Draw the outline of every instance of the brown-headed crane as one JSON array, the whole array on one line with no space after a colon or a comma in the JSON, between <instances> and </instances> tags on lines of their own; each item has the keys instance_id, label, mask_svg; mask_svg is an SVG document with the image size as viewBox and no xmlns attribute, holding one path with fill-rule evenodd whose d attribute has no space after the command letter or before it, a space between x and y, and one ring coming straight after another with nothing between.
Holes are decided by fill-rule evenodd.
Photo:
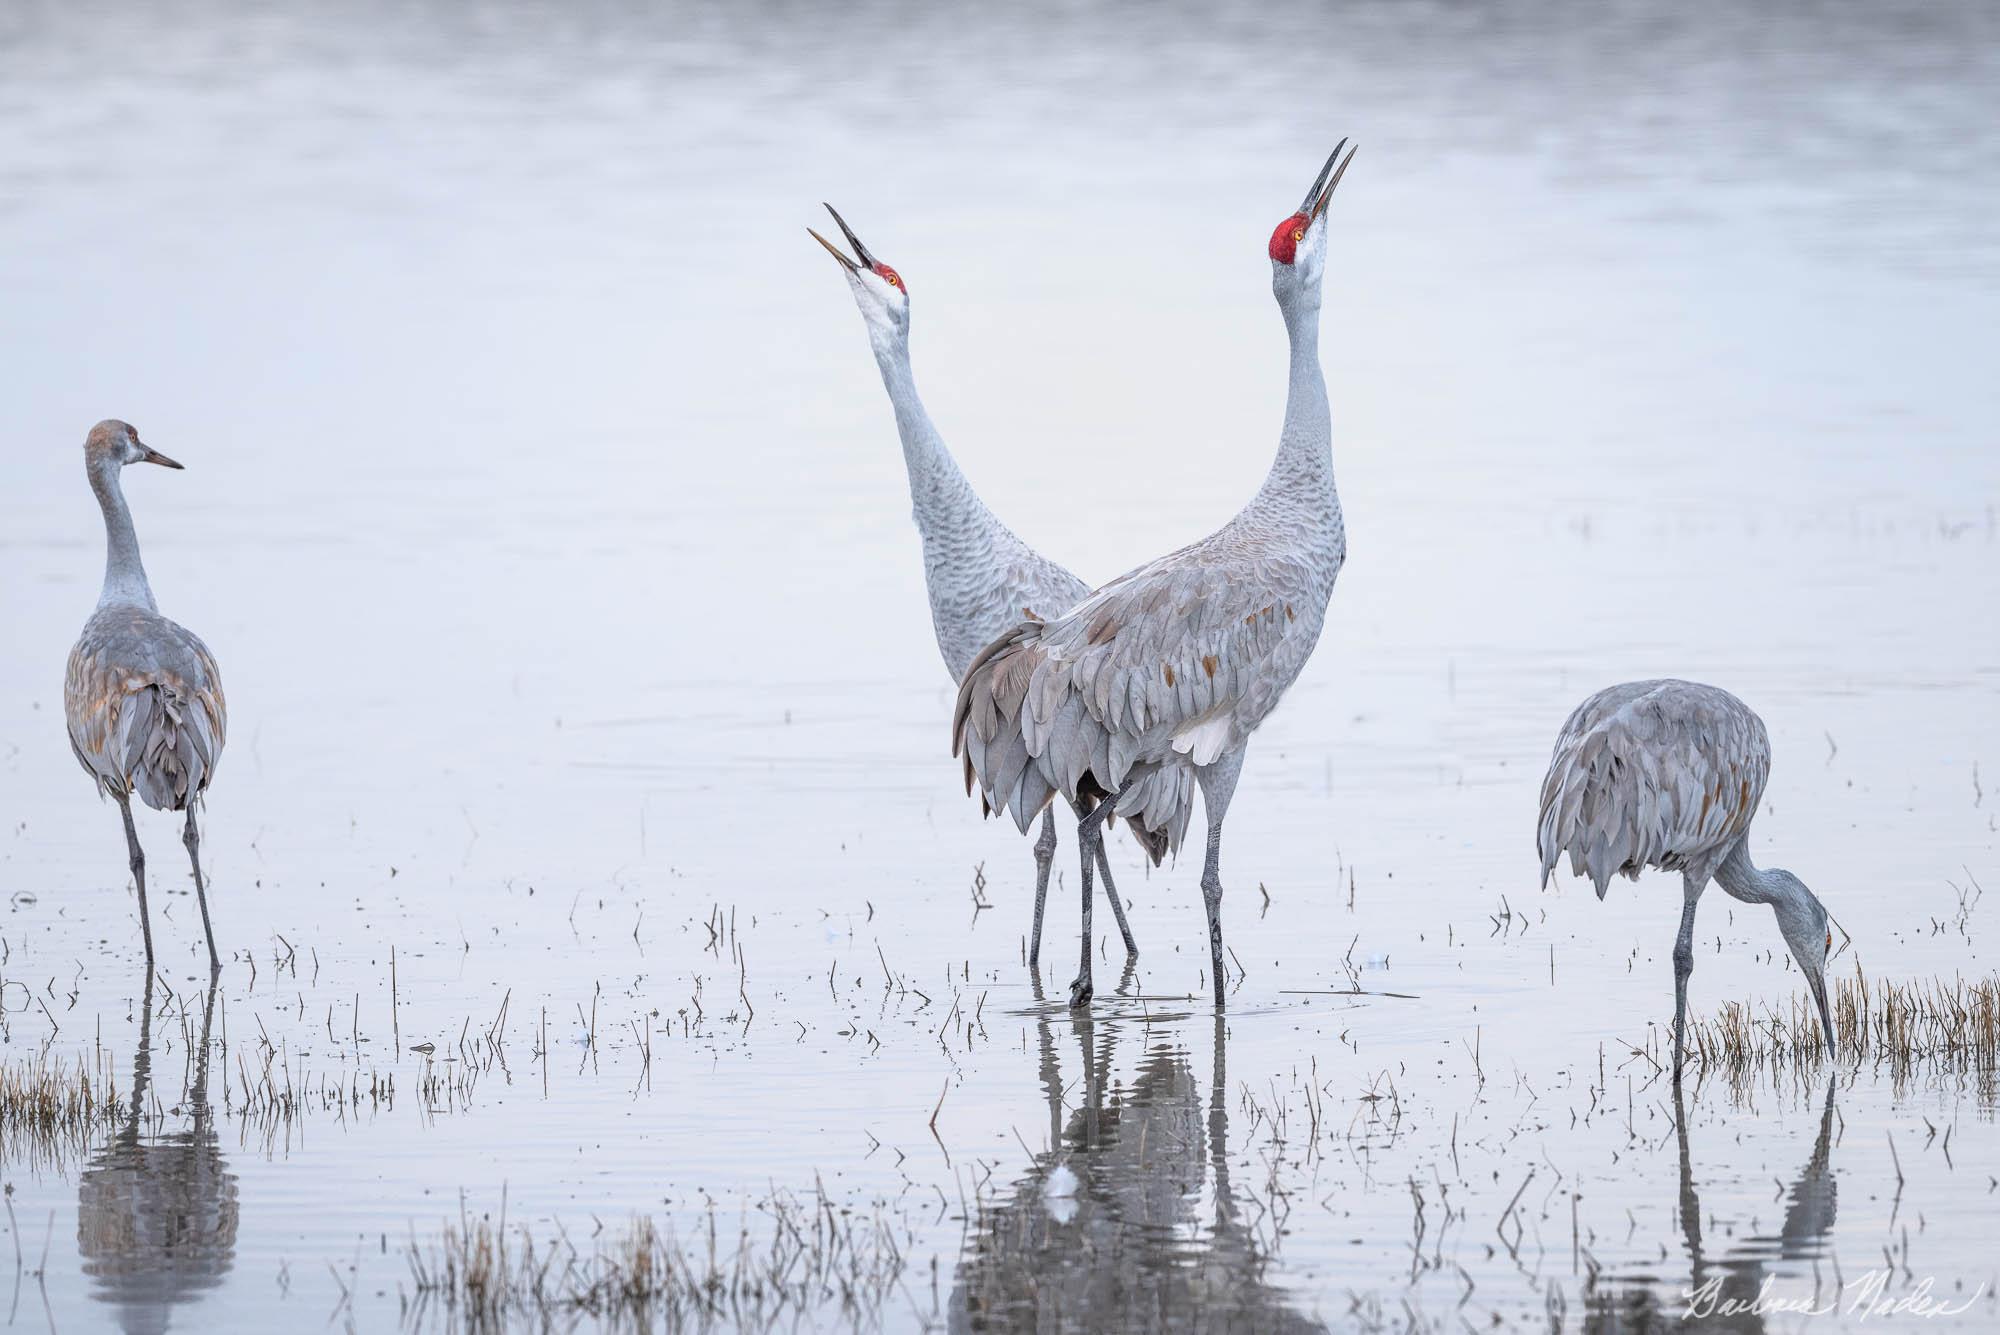
<instances>
[{"instance_id":1,"label":"brown-headed crane","mask_svg":"<svg viewBox=\"0 0 2000 1335\"><path fill-rule=\"evenodd\" d=\"M213 973L220 968L201 869L197 813L226 740L226 706L215 657L195 634L159 613L141 558L138 540L122 487L123 468L146 462L178 470L182 465L144 444L135 429L120 420L105 420L90 430L84 445L87 478L103 514L108 548L100 599L69 656L63 689L68 736L75 754L102 794L110 796L120 808L138 900L147 963L153 966L154 950L146 892L146 864L131 812L133 796L157 810L185 812L183 841L190 859Z\"/></svg>"}]
</instances>

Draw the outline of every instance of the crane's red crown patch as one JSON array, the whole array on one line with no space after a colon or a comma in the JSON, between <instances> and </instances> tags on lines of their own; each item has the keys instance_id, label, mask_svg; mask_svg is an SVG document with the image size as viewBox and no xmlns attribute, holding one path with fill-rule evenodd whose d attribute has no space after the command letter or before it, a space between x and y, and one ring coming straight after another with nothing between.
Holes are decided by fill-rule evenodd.
<instances>
[{"instance_id":1,"label":"crane's red crown patch","mask_svg":"<svg viewBox=\"0 0 2000 1335\"><path fill-rule=\"evenodd\" d=\"M1295 261L1297 245L1308 225L1309 221L1304 214L1294 214L1279 224L1272 234L1269 245L1269 256L1274 261L1288 265Z\"/></svg>"}]
</instances>

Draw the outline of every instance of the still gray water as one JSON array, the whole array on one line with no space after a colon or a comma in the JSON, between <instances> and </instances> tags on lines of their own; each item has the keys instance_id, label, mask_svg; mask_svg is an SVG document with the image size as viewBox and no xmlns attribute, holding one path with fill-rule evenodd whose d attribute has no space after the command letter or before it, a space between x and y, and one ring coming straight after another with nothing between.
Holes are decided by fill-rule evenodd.
<instances>
[{"instance_id":1,"label":"still gray water","mask_svg":"<svg viewBox=\"0 0 2000 1335\"><path fill-rule=\"evenodd\" d=\"M0 892L0 1062L111 1078L125 1113L66 1137L5 1126L0 1302L22 1330L476 1329L423 1275L468 1221L606 1249L643 1219L702 1254L770 1235L777 1197L867 1223L881 1300L720 1314L717 1325L969 1330L1659 1328L1700 1291L1842 1304L1711 1319L1727 1329L1835 1328L1870 1282L1957 1310L1871 1323L1986 1330L2000 1320L1990 1227L2000 1166L1993 1071L1858 1064L1662 1079L1678 883L1535 883L1536 784L1566 711L1607 682L1668 673L1721 683L1763 713L1776 755L1755 855L1801 875L1853 939L1835 969L1895 980L1992 976L1981 885L2000 888L2000 388L1990 349L2000 302L2000 13L1976 4L1017 8L547 6L499 1L287 14L231 4L14 6L0 18ZM1031 864L1024 843L962 796L895 431L845 284L806 231L828 199L911 285L916 375L943 434L989 505L1032 544L1096 582L1214 529L1258 486L1275 445L1286 379L1264 241L1341 134L1362 146L1335 202L1321 339L1350 550L1315 660L1252 745L1225 852L1225 924L1240 974L1221 1020L1205 1005L1198 856L1148 873L1127 838L1110 843L1142 952L1124 986L1111 923L1089 1016L1064 1009L1077 878L1065 834L1041 988L1024 967ZM160 605L216 649L234 728L208 807L207 863L225 966L213 997L175 822L145 813L163 976L149 995L115 807L94 801L62 732L62 658L96 597L103 537L78 447L110 415L188 467L126 480ZM1693 1011L1787 1012L1804 990L1766 913L1711 894L1698 921ZM510 1325L590 1328L587 1314L515 1312Z\"/></svg>"}]
</instances>

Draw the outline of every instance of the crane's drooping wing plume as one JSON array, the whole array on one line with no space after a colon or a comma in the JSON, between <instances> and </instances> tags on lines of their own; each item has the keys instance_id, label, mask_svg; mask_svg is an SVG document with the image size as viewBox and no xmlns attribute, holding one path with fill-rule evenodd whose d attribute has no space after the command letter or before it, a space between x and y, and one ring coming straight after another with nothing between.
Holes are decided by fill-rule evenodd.
<instances>
[{"instance_id":1,"label":"crane's drooping wing plume","mask_svg":"<svg viewBox=\"0 0 2000 1335\"><path fill-rule=\"evenodd\" d=\"M1010 811L1023 829L1055 793L1120 792L1119 812L1167 835L1177 848L1191 807L1190 769L1161 763L1177 752L1195 766L1207 765L1241 742L1275 704L1313 646L1306 619L1316 627L1323 606L1306 561L1285 555L1216 559L1191 547L1120 578L1053 622L1021 624L983 651L967 671L953 716L954 753L964 755L968 788L976 776L990 810Z\"/></svg>"},{"instance_id":2,"label":"crane's drooping wing plume","mask_svg":"<svg viewBox=\"0 0 2000 1335\"><path fill-rule=\"evenodd\" d=\"M80 761L108 794L135 793L148 805L161 810L182 810L207 788L226 737L226 706L217 666L205 643L182 626L143 608L119 606L103 609L92 617L70 655L65 680L65 707L71 744Z\"/></svg>"},{"instance_id":3,"label":"crane's drooping wing plume","mask_svg":"<svg viewBox=\"0 0 2000 1335\"><path fill-rule=\"evenodd\" d=\"M1769 776L1770 750L1763 722L1740 701L1718 688L1669 679L1620 684L1595 694L1576 709L1560 732L1541 792L1538 839L1543 885L1563 852L1569 852L1572 874L1588 874L1601 899L1613 873L1635 878L1644 867L1691 871L1705 879L1749 826Z\"/></svg>"}]
</instances>

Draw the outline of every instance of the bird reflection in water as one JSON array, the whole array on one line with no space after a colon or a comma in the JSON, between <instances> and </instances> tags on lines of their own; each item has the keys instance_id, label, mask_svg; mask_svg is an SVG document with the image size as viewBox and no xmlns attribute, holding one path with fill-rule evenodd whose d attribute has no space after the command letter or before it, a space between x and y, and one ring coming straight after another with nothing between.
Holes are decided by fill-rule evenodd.
<instances>
[{"instance_id":1,"label":"bird reflection in water","mask_svg":"<svg viewBox=\"0 0 2000 1335\"><path fill-rule=\"evenodd\" d=\"M1211 1017L1214 1066L1206 1089L1199 1083L1184 1047L1159 1022L1065 1013L1054 1007L1038 1021L1042 1081L1048 1094L1050 1145L1011 1188L983 1204L955 1280L949 1311L950 1331L1081 1331L1324 1332L1324 1324L1289 1309L1287 1295L1270 1282L1271 1256L1244 1217L1230 1174L1223 1017ZM1065 1086L1058 1049L1061 1029L1075 1034L1081 1078ZM1128 1050L1148 1043L1129 1082L1112 1077L1120 1044ZM1202 1219L1205 1186L1213 1215Z\"/></svg>"},{"instance_id":2,"label":"bird reflection in water","mask_svg":"<svg viewBox=\"0 0 2000 1335\"><path fill-rule=\"evenodd\" d=\"M1680 1165L1679 1214L1690 1266L1685 1297L1672 1287L1652 1284L1601 1291L1592 1297L1586 1329L1600 1334L1696 1329L1762 1334L1770 1323L1786 1329L1810 1318L1781 1308L1767 1316L1758 1310L1758 1300L1768 1279L1794 1275L1798 1282L1773 1285L1768 1302L1814 1301L1816 1307L1839 1300L1836 1278L1817 1279L1810 1264L1827 1254L1826 1241L1835 1223L1838 1186L1829 1162L1835 1110L1833 1085L1829 1083L1813 1153L1785 1193L1785 1215L1776 1236L1756 1235L1716 1257L1704 1246L1702 1209L1693 1174L1684 1098L1678 1085L1674 1088Z\"/></svg>"},{"instance_id":3,"label":"bird reflection in water","mask_svg":"<svg viewBox=\"0 0 2000 1335\"><path fill-rule=\"evenodd\" d=\"M93 1280L93 1297L117 1308L119 1325L126 1333L167 1331L175 1305L187 1303L219 1283L231 1265L238 1228L238 1187L223 1158L208 1101L209 1042L216 992L212 981L205 997L198 1045L193 1048L183 1103L167 1111L184 1120L184 1129L142 1136L144 1113L153 1097L152 1038L154 977L148 970L138 1046L133 1062L131 1108L110 1142L95 1153L81 1175L78 1232L84 1270Z\"/></svg>"}]
</instances>

